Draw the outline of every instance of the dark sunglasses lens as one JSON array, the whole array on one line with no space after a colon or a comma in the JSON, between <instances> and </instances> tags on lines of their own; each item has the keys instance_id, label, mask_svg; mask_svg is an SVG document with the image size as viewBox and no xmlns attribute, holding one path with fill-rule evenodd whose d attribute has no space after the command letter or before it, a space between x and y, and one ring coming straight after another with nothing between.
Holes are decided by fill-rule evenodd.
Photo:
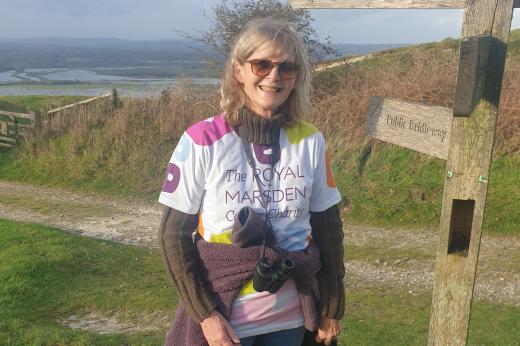
<instances>
[{"instance_id":1,"label":"dark sunglasses lens","mask_svg":"<svg viewBox=\"0 0 520 346\"><path fill-rule=\"evenodd\" d=\"M273 63L271 61L265 60L256 60L251 62L252 69L253 73L259 76L265 76L269 74L273 67Z\"/></svg>"},{"instance_id":2,"label":"dark sunglasses lens","mask_svg":"<svg viewBox=\"0 0 520 346\"><path fill-rule=\"evenodd\" d=\"M295 78L297 74L299 69L298 65L291 63L281 63L278 68L281 77L286 79Z\"/></svg>"}]
</instances>

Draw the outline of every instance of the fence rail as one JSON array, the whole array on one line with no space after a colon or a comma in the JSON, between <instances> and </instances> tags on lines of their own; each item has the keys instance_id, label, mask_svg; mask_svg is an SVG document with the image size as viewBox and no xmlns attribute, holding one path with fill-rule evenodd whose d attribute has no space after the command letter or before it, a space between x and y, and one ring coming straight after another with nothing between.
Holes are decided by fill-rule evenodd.
<instances>
[{"instance_id":1,"label":"fence rail","mask_svg":"<svg viewBox=\"0 0 520 346\"><path fill-rule=\"evenodd\" d=\"M87 104L101 99L112 97L115 93L115 91L114 91L98 96L94 97L75 103L54 109L48 111L47 114L51 114L81 105Z\"/></svg>"}]
</instances>

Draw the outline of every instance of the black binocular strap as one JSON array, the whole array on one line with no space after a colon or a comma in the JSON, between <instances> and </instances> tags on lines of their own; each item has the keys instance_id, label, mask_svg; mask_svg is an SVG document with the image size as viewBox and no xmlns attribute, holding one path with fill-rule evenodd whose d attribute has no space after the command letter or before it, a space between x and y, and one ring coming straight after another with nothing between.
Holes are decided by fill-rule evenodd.
<instances>
[{"instance_id":1,"label":"black binocular strap","mask_svg":"<svg viewBox=\"0 0 520 346\"><path fill-rule=\"evenodd\" d=\"M238 133L241 140L242 146L245 152L249 166L250 166L253 172L253 176L261 195L261 204L265 211L266 222L269 228L273 230L270 220L268 216L268 208L269 202L264 194L264 189L262 188L262 184L259 177L259 174L255 174L256 164L253 154L251 150L251 144L247 140L244 133L242 128L239 127L234 129ZM271 173L273 176L273 164L274 150L270 156L269 160L269 164L271 168ZM265 254L266 232L264 235L262 251L262 258ZM270 146L273 148L275 146Z\"/></svg>"}]
</instances>

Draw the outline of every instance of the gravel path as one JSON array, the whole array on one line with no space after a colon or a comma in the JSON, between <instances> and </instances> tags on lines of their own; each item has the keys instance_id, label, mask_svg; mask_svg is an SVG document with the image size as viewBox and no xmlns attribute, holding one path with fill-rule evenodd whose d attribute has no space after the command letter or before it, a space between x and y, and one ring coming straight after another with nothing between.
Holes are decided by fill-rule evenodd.
<instances>
[{"instance_id":1,"label":"gravel path","mask_svg":"<svg viewBox=\"0 0 520 346\"><path fill-rule=\"evenodd\" d=\"M69 232L123 243L157 248L157 231L159 226L162 208L158 203L147 203L127 199L102 197L98 195L72 192L56 188L47 188L25 184L0 181L0 218L12 220L36 222L49 225ZM431 291L432 287L437 235L435 230L386 229L361 226L347 226L345 244L348 252L350 248L361 249L377 249L382 257L370 256L349 260L346 264L347 271L346 282L347 290L361 288L384 288L404 290L411 294ZM487 300L520 307L520 237L511 237L483 236L481 246L474 298L481 300ZM395 256L389 259L383 255L388 252Z\"/></svg>"}]
</instances>

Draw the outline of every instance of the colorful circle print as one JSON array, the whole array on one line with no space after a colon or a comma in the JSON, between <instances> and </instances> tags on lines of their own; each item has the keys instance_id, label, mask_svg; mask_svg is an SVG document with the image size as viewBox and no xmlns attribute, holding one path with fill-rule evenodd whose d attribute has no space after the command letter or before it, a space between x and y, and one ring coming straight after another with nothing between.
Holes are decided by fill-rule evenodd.
<instances>
[{"instance_id":1,"label":"colorful circle print","mask_svg":"<svg viewBox=\"0 0 520 346\"><path fill-rule=\"evenodd\" d=\"M169 163L167 169L166 176L163 185L162 191L170 193L173 193L177 188L179 184L180 180L180 168L176 165L173 163Z\"/></svg>"},{"instance_id":2,"label":"colorful circle print","mask_svg":"<svg viewBox=\"0 0 520 346\"><path fill-rule=\"evenodd\" d=\"M277 163L280 159L281 153L280 149L280 145L278 143L272 146L270 145L265 145L253 144L253 148L255 156L258 162L265 164L271 164L271 156L273 157L272 162L273 165Z\"/></svg>"},{"instance_id":3,"label":"colorful circle print","mask_svg":"<svg viewBox=\"0 0 520 346\"><path fill-rule=\"evenodd\" d=\"M190 150L189 141L188 137L184 134L179 141L179 142L174 152L174 158L180 162L183 162L187 160L190 154Z\"/></svg>"},{"instance_id":4,"label":"colorful circle print","mask_svg":"<svg viewBox=\"0 0 520 346\"><path fill-rule=\"evenodd\" d=\"M219 115L199 122L187 129L187 133L192 139L195 144L205 146L210 146L225 135L232 132L232 128L224 119L222 115Z\"/></svg>"}]
</instances>

